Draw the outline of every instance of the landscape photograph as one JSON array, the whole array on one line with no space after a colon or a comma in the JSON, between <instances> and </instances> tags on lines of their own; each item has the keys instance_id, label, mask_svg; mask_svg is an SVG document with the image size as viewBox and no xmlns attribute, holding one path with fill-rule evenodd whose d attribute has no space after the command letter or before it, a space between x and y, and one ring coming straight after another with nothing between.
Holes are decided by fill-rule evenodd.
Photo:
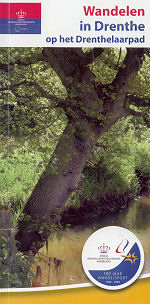
<instances>
[{"instance_id":1,"label":"landscape photograph","mask_svg":"<svg viewBox=\"0 0 150 304\"><path fill-rule=\"evenodd\" d=\"M81 258L83 246L90 235L95 231L106 226L120 226L128 229L138 237L143 246L145 257L145 261L142 274L150 276L150 48L94 48L16 47L4 48L0 47L0 290L6 288L26 288L78 284L90 282L83 271Z\"/></svg>"}]
</instances>

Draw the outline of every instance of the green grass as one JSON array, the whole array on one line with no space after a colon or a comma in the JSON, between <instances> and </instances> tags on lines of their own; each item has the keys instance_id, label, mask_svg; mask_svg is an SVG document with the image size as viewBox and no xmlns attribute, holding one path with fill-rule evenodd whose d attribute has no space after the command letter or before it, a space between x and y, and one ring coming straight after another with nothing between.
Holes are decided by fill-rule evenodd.
<instances>
[{"instance_id":1,"label":"green grass","mask_svg":"<svg viewBox=\"0 0 150 304\"><path fill-rule=\"evenodd\" d=\"M41 173L44 169L44 163L43 158L41 153L37 152L20 152L17 149L11 156L7 154L1 153L0 156L0 209L7 209L15 205L20 205L20 202L23 203L27 200L37 182L39 177Z\"/></svg>"}]
</instances>

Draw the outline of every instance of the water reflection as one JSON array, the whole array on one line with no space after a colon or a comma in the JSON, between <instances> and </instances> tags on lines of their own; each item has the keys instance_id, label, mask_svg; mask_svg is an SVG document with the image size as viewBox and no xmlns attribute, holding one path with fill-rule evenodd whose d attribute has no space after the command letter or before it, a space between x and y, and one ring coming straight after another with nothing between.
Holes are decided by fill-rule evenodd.
<instances>
[{"instance_id":1,"label":"water reflection","mask_svg":"<svg viewBox=\"0 0 150 304\"><path fill-rule=\"evenodd\" d=\"M107 226L114 225L121 226L130 230L137 235L141 242L143 246L145 254L145 263L143 273L150 273L150 198L145 196L144 196L132 202L127 210L122 210L116 214L111 213L104 217L105 218L100 217L94 220L94 223L93 219L84 225L76 227L67 232L63 232L63 237L59 240L57 238L49 239L48 246L48 252L45 247L40 250L40 254L43 254L43 259L40 259L40 255L36 256L35 263L33 267L33 272L37 274L37 266L40 271L40 275L36 277L32 284L34 286L50 286L81 283L88 282L88 280L83 271L81 263L81 255L84 244L88 237L96 230L102 227ZM61 263L56 261L62 261Z\"/></svg>"}]
</instances>

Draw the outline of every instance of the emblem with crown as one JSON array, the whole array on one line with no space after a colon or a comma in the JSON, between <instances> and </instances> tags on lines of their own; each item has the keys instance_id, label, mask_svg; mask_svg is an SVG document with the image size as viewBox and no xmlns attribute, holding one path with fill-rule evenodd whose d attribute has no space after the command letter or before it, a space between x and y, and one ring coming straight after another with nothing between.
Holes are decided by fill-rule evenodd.
<instances>
[{"instance_id":1,"label":"emblem with crown","mask_svg":"<svg viewBox=\"0 0 150 304\"><path fill-rule=\"evenodd\" d=\"M20 19L21 19L25 18L26 14L26 12L21 9L20 11L16 12L17 17Z\"/></svg>"},{"instance_id":2,"label":"emblem with crown","mask_svg":"<svg viewBox=\"0 0 150 304\"><path fill-rule=\"evenodd\" d=\"M100 253L108 253L108 252L110 249L110 247L106 245L105 244L104 242L103 245L99 246L98 248L100 251Z\"/></svg>"}]
</instances>

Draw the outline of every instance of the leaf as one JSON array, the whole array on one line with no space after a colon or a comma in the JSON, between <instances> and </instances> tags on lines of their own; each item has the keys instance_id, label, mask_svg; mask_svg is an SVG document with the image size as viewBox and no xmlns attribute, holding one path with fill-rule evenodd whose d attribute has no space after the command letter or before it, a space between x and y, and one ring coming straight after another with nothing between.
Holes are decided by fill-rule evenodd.
<instances>
[{"instance_id":1,"label":"leaf","mask_svg":"<svg viewBox=\"0 0 150 304\"><path fill-rule=\"evenodd\" d=\"M7 259L8 255L8 252L6 248L3 248L2 251L4 255L4 259Z\"/></svg>"},{"instance_id":2,"label":"leaf","mask_svg":"<svg viewBox=\"0 0 150 304\"><path fill-rule=\"evenodd\" d=\"M1 236L1 239L5 241L7 244L8 240L3 236Z\"/></svg>"}]
</instances>

